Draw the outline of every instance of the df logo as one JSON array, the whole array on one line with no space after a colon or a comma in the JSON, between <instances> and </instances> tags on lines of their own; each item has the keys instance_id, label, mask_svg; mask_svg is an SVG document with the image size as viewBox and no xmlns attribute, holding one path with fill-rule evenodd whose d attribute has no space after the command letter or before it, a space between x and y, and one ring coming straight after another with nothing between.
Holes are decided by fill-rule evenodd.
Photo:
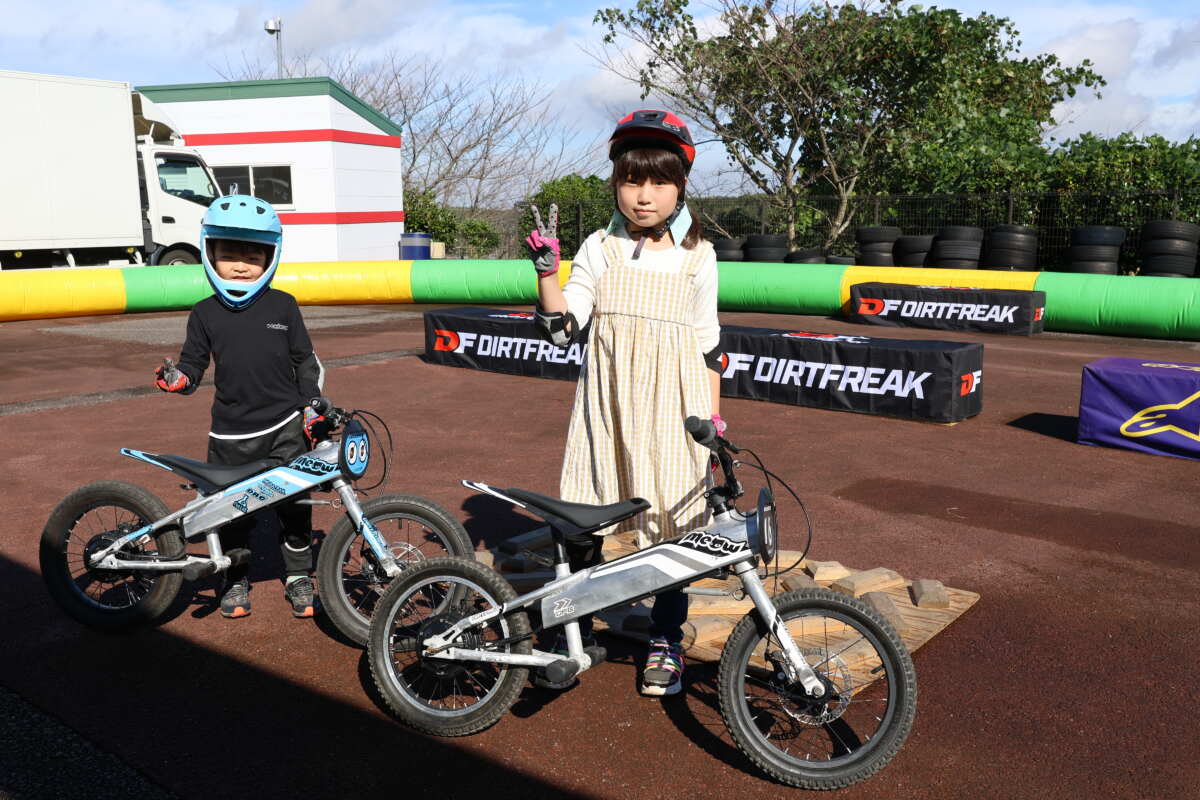
<instances>
[{"instance_id":1,"label":"df logo","mask_svg":"<svg viewBox=\"0 0 1200 800\"><path fill-rule=\"evenodd\" d=\"M960 395L965 396L977 392L982 379L982 370L976 370L960 376Z\"/></svg>"}]
</instances>

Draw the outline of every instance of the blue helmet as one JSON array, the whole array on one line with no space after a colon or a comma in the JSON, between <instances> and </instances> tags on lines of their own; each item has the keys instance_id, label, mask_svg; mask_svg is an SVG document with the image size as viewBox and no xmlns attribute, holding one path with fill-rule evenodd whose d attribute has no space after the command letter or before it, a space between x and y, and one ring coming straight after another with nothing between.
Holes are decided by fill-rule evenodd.
<instances>
[{"instance_id":1,"label":"blue helmet","mask_svg":"<svg viewBox=\"0 0 1200 800\"><path fill-rule=\"evenodd\" d=\"M280 219L270 204L256 197L245 195L228 195L216 199L209 207L202 220L200 239L200 252L206 275L219 301L233 311L248 307L269 288L279 262L282 240L282 228ZM209 245L215 239L237 240L265 245L270 249L263 274L252 283L222 279L216 271Z\"/></svg>"}]
</instances>

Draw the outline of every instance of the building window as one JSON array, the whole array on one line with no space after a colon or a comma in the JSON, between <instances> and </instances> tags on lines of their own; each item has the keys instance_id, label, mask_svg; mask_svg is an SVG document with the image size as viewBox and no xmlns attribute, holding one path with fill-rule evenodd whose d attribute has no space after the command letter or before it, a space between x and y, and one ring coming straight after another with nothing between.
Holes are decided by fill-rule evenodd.
<instances>
[{"instance_id":1,"label":"building window","mask_svg":"<svg viewBox=\"0 0 1200 800\"><path fill-rule=\"evenodd\" d=\"M242 193L261 198L274 206L293 206L291 170L290 166L248 166L225 166L213 167L213 172L224 194Z\"/></svg>"}]
</instances>

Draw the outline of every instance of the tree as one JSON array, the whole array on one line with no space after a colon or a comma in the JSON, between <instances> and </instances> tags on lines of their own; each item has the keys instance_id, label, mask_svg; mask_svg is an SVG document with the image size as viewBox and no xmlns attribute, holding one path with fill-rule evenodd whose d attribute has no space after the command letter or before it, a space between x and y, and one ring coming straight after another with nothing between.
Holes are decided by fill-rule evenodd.
<instances>
[{"instance_id":1,"label":"tree","mask_svg":"<svg viewBox=\"0 0 1200 800\"><path fill-rule=\"evenodd\" d=\"M560 213L558 233L563 258L571 258L582 244L582 240L597 229L608 225L615 207L613 191L608 181L595 175L584 176L571 174L544 183L529 200L530 204L537 205L545 223L550 204L558 204ZM527 203L522 210L520 225L522 231L532 230L535 224Z\"/></svg>"},{"instance_id":2,"label":"tree","mask_svg":"<svg viewBox=\"0 0 1200 800\"><path fill-rule=\"evenodd\" d=\"M1088 63L1064 68L1053 54L1021 59L1010 57L1020 43L1010 21L985 14L969 19L950 9L901 8L900 0L886 0L874 10L850 5L806 5L794 0L740 4L734 0L716 0L719 16L704 32L687 10L688 0L639 0L633 10L602 9L595 18L609 29L604 43L634 45L625 55L602 54L610 70L639 84L644 95L666 99L722 140L732 162L783 212L793 242L806 193L828 193L837 200L827 218L826 245L834 241L853 222L855 195L911 183L936 162L939 189L962 181L981 156L1000 163L1000 176L1027 165L1052 119L1053 106L1081 86L1103 85Z\"/></svg>"}]
</instances>

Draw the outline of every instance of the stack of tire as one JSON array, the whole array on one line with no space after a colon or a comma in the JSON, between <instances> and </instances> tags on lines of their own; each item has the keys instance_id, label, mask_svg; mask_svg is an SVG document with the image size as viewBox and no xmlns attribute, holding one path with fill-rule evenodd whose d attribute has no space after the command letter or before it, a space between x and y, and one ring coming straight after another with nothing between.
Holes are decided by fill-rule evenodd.
<instances>
[{"instance_id":1,"label":"stack of tire","mask_svg":"<svg viewBox=\"0 0 1200 800\"><path fill-rule=\"evenodd\" d=\"M928 254L932 247L934 236L930 235L900 235L893 244L893 262L895 266L912 267L923 267L927 262Z\"/></svg>"},{"instance_id":2,"label":"stack of tire","mask_svg":"<svg viewBox=\"0 0 1200 800\"><path fill-rule=\"evenodd\" d=\"M744 238L718 238L713 241L717 262L726 261L735 261L739 262L744 260L743 250Z\"/></svg>"},{"instance_id":3,"label":"stack of tire","mask_svg":"<svg viewBox=\"0 0 1200 800\"><path fill-rule=\"evenodd\" d=\"M1007 224L993 226L984 237L980 268L995 270L1035 270L1037 262L1038 232L1035 227Z\"/></svg>"},{"instance_id":4,"label":"stack of tire","mask_svg":"<svg viewBox=\"0 0 1200 800\"><path fill-rule=\"evenodd\" d=\"M1123 227L1117 226L1092 225L1075 228L1071 233L1070 246L1067 252L1067 271L1076 273L1116 275L1119 271L1119 256L1120 248L1125 239L1126 231Z\"/></svg>"},{"instance_id":5,"label":"stack of tire","mask_svg":"<svg viewBox=\"0 0 1200 800\"><path fill-rule=\"evenodd\" d=\"M893 251L894 243L901 235L901 229L893 226L858 226L855 232L857 251L857 264L867 266L894 266Z\"/></svg>"},{"instance_id":6,"label":"stack of tire","mask_svg":"<svg viewBox=\"0 0 1200 800\"><path fill-rule=\"evenodd\" d=\"M940 228L934 238L927 260L928 266L956 269L978 269L984 231L979 227L950 225Z\"/></svg>"},{"instance_id":7,"label":"stack of tire","mask_svg":"<svg viewBox=\"0 0 1200 800\"><path fill-rule=\"evenodd\" d=\"M824 251L820 248L808 248L794 250L788 253L784 260L787 263L822 264L826 263Z\"/></svg>"},{"instance_id":8,"label":"stack of tire","mask_svg":"<svg viewBox=\"0 0 1200 800\"><path fill-rule=\"evenodd\" d=\"M1145 223L1141 230L1140 250L1141 260L1140 275L1164 277L1190 277L1196 275L1198 242L1200 238L1200 226L1188 222L1159 220Z\"/></svg>"}]
</instances>

